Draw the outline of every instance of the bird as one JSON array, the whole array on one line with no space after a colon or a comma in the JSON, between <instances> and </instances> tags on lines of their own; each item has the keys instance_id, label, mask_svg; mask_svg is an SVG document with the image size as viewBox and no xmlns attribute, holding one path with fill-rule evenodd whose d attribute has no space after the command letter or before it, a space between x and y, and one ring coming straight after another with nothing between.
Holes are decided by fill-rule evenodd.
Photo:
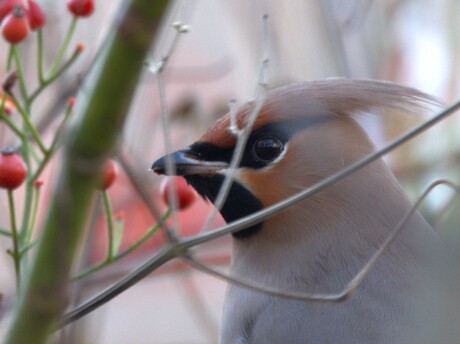
<instances>
[{"instance_id":1,"label":"bird","mask_svg":"<svg viewBox=\"0 0 460 344\"><path fill-rule=\"evenodd\" d=\"M357 120L360 114L394 109L407 112L417 112L436 102L435 98L415 89L385 81L345 78L330 78L286 85L268 91L251 129L227 197L220 211L225 221L229 223L266 208L313 185L375 151L375 146ZM232 233L230 276L261 286L288 292L334 294L339 292L362 268L413 205L391 170L383 159L378 159L315 194L245 229ZM271 295L230 283L226 291L219 339L222 343L412 343L411 334L422 328L430 291L426 289L426 273L440 245L440 237L419 213L415 212L349 298L342 302L318 302L292 299ZM174 174L182 176L205 199L215 202L233 156L238 138L230 127L234 122L241 131L249 120L254 104L250 102L243 105L235 112L224 115L190 146L161 157L151 165L156 174L168 174L167 162L170 158L175 164Z\"/></svg>"}]
</instances>

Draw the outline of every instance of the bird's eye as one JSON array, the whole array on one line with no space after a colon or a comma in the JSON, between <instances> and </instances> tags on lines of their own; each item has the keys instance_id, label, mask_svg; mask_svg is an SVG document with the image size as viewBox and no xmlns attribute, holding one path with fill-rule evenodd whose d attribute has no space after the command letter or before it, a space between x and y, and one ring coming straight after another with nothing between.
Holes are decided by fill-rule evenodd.
<instances>
[{"instance_id":1,"label":"bird's eye","mask_svg":"<svg viewBox=\"0 0 460 344\"><path fill-rule=\"evenodd\" d=\"M253 152L256 158L264 162L271 162L280 156L283 150L283 143L279 139L275 138L266 137L258 140L254 143L253 148Z\"/></svg>"}]
</instances>

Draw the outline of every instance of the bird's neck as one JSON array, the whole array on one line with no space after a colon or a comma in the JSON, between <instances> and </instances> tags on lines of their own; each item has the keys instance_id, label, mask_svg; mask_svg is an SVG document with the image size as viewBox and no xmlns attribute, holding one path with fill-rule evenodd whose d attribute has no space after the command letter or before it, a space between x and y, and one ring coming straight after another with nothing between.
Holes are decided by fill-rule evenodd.
<instances>
[{"instance_id":1,"label":"bird's neck","mask_svg":"<svg viewBox=\"0 0 460 344\"><path fill-rule=\"evenodd\" d=\"M366 185L340 182L331 188L330 192L314 196L267 220L258 234L247 239L233 239L232 273L239 278L267 286L294 290L307 287L309 291L328 292L337 292L361 269L370 257L380 246L411 206L408 200L393 177L388 174L378 178ZM394 241L382 260L386 260L387 264L381 265L382 269L404 263L416 256L423 237L431 230L420 215L415 214Z\"/></svg>"}]
</instances>

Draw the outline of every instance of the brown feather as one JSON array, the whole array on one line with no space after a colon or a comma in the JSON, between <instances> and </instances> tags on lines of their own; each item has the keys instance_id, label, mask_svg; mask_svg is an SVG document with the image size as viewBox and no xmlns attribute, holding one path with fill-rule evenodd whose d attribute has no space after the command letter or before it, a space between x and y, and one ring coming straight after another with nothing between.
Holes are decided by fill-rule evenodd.
<instances>
[{"instance_id":1,"label":"brown feather","mask_svg":"<svg viewBox=\"0 0 460 344\"><path fill-rule=\"evenodd\" d=\"M360 79L332 78L328 79L306 82L284 86L268 92L267 99L258 115L253 127L254 130L265 124L274 122L289 118L324 115L324 116L351 115L372 110L385 109L396 109L408 112L417 112L433 104L440 105L439 100L415 89L406 87L383 81L366 80ZM230 125L230 115L227 114L206 131L199 141L213 143L222 147L231 147L236 143L236 137L228 129ZM251 111L251 104L245 104L237 114L237 127L243 128Z\"/></svg>"}]
</instances>

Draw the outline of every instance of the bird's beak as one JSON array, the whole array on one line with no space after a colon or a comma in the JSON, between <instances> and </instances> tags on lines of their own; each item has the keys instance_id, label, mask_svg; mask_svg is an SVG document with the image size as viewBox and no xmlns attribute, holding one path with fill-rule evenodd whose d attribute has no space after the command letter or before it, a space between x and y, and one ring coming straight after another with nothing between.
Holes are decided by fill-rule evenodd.
<instances>
[{"instance_id":1,"label":"bird's beak","mask_svg":"<svg viewBox=\"0 0 460 344\"><path fill-rule=\"evenodd\" d=\"M168 155L166 155L157 160L152 164L151 168L155 173L168 175L171 174L168 170L167 172L168 157L170 157L176 168L175 174L180 176L195 175L214 175L220 171L229 167L228 162L212 161L208 161L200 160L196 157L190 154L189 150L180 150Z\"/></svg>"}]
</instances>

